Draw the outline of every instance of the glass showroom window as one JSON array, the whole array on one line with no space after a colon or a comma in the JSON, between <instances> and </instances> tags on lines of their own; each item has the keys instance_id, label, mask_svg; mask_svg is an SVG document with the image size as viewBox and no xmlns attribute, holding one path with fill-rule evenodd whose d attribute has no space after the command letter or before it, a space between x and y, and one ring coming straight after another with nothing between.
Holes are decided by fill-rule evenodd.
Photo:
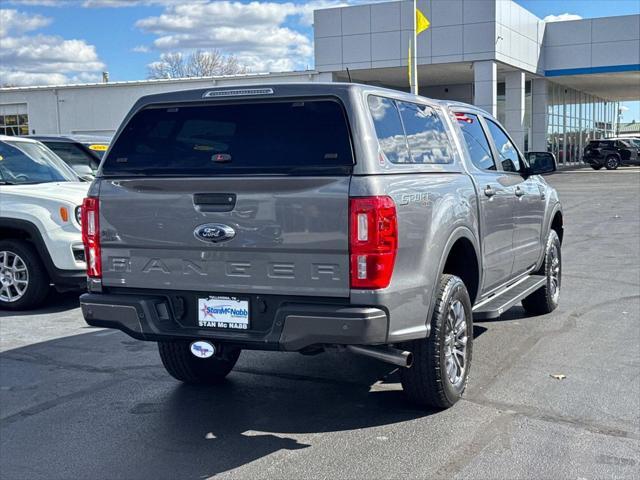
<instances>
[{"instance_id":1,"label":"glass showroom window","mask_svg":"<svg viewBox=\"0 0 640 480\"><path fill-rule=\"evenodd\" d=\"M586 145L590 140L614 136L619 105L617 102L611 102L595 96L553 83L549 81L548 92L548 150L554 154L560 164L578 163L582 161L582 153Z\"/></svg>"}]
</instances>

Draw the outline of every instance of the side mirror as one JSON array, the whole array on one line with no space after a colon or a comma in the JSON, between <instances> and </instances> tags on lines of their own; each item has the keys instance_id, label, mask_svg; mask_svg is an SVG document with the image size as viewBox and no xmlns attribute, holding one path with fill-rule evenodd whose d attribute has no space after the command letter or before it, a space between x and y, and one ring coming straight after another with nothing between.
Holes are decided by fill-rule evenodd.
<instances>
[{"instance_id":1,"label":"side mirror","mask_svg":"<svg viewBox=\"0 0 640 480\"><path fill-rule=\"evenodd\" d=\"M75 172L82 180L90 182L94 180L94 173L88 165L77 164L72 166L72 167Z\"/></svg>"},{"instance_id":2,"label":"side mirror","mask_svg":"<svg viewBox=\"0 0 640 480\"><path fill-rule=\"evenodd\" d=\"M551 153L547 152L529 152L526 154L529 165L529 168L525 171L529 175L543 175L552 173L557 170L557 164L555 156Z\"/></svg>"}]
</instances>

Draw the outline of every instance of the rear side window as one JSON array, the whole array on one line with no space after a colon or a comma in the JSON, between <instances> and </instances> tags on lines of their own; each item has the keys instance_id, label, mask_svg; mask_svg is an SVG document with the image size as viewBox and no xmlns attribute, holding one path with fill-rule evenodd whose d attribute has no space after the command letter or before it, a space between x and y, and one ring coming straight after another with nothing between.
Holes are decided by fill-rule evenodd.
<instances>
[{"instance_id":1,"label":"rear side window","mask_svg":"<svg viewBox=\"0 0 640 480\"><path fill-rule=\"evenodd\" d=\"M368 101L380 147L390 162L397 164L441 164L452 163L453 158L448 136L443 123L436 111L428 106L394 100L376 96L369 96Z\"/></svg>"},{"instance_id":2,"label":"rear side window","mask_svg":"<svg viewBox=\"0 0 640 480\"><path fill-rule=\"evenodd\" d=\"M105 160L102 170L103 175L133 174L234 175L246 173L311 174L330 174L349 173L354 162L347 120L342 106L337 100L317 100L283 101L195 106L156 107L143 109L132 118L119 136Z\"/></svg>"},{"instance_id":3,"label":"rear side window","mask_svg":"<svg viewBox=\"0 0 640 480\"><path fill-rule=\"evenodd\" d=\"M456 113L456 118L463 134L463 137L468 149L472 163L478 168L484 170L496 170L496 166L487 137L486 136L477 116L469 113Z\"/></svg>"},{"instance_id":4,"label":"rear side window","mask_svg":"<svg viewBox=\"0 0 640 480\"><path fill-rule=\"evenodd\" d=\"M423 164L445 164L452 163L453 156L446 131L443 122L434 109L428 106L398 101L397 103L406 134L407 141L412 163Z\"/></svg>"},{"instance_id":5,"label":"rear side window","mask_svg":"<svg viewBox=\"0 0 640 480\"><path fill-rule=\"evenodd\" d=\"M369 96L368 99L369 108L373 119L377 137L381 149L388 160L392 163L410 163L410 158L409 153L402 123L399 112L394 101L386 98L375 96Z\"/></svg>"}]
</instances>

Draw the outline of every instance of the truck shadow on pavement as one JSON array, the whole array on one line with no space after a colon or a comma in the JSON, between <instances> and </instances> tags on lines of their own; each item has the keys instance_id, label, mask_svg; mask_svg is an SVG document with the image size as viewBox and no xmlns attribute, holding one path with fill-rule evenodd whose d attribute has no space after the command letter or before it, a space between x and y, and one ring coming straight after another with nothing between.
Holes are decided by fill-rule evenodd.
<instances>
[{"instance_id":1,"label":"truck shadow on pavement","mask_svg":"<svg viewBox=\"0 0 640 480\"><path fill-rule=\"evenodd\" d=\"M81 293L77 291L71 292L59 293L52 288L49 294L45 300L42 306L35 310L24 310L20 311L6 310L0 310L0 318L12 316L11 317L27 316L46 314L59 313L74 309L79 307L79 297Z\"/></svg>"},{"instance_id":2,"label":"truck shadow on pavement","mask_svg":"<svg viewBox=\"0 0 640 480\"><path fill-rule=\"evenodd\" d=\"M0 458L6 478L203 478L245 466L249 475L278 475L279 461L308 451L331 459L330 451L341 446L326 444L327 436L318 433L356 431L354 442L375 442L384 437L384 426L418 419L435 413L412 407L403 396L395 367L345 353L327 353L310 357L289 353L243 352L235 369L223 383L210 387L188 386L174 381L162 368L155 344L135 341L119 332L98 331L49 341L0 353ZM273 453L278 461L248 465ZM303 456L295 460L302 463L299 475L305 477Z\"/></svg>"}]
</instances>

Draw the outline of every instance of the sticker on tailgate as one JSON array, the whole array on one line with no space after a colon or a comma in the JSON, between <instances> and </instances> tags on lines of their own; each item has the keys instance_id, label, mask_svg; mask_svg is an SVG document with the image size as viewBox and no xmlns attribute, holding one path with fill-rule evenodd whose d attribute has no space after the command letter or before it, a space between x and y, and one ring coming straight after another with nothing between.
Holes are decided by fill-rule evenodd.
<instances>
[{"instance_id":1,"label":"sticker on tailgate","mask_svg":"<svg viewBox=\"0 0 640 480\"><path fill-rule=\"evenodd\" d=\"M239 299L235 297L209 296L211 297L198 299L198 325L201 327L206 327L236 329L249 329L249 301Z\"/></svg>"}]
</instances>

